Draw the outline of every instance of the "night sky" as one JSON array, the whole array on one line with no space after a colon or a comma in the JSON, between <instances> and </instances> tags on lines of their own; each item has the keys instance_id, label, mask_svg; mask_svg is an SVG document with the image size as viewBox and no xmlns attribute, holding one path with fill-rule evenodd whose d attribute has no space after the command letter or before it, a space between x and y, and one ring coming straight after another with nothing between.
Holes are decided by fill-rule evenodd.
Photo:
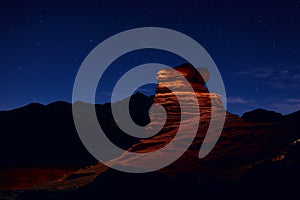
<instances>
[{"instance_id":1,"label":"night sky","mask_svg":"<svg viewBox=\"0 0 300 200\"><path fill-rule=\"evenodd\" d=\"M133 28L149 26L170 28L181 32L191 37L200 43L208 52L214 60L220 71L224 81L228 99L228 111L238 114L257 108L263 108L280 112L286 114L300 109L300 0L240 1L159 1L137 1L48 1L0 1L0 110L7 110L22 106L32 102L47 104L59 100L71 102L73 84L78 70L83 60L92 49L105 39L120 32ZM105 87L99 87L96 97L97 102L101 103L109 101L109 95L114 83L122 74L132 67L144 63L157 62L172 66L180 65L185 61L172 54L156 50L140 50L121 57L113 63L103 80ZM146 95L152 92L144 89Z\"/></svg>"}]
</instances>

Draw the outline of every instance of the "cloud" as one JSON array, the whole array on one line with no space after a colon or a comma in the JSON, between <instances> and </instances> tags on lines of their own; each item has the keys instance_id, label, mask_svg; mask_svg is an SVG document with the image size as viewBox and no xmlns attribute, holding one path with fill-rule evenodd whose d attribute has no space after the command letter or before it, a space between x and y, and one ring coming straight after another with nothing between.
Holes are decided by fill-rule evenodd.
<instances>
[{"instance_id":1,"label":"cloud","mask_svg":"<svg viewBox=\"0 0 300 200\"><path fill-rule=\"evenodd\" d=\"M285 98L287 99L283 99L275 101L269 105L268 109L273 110L279 112L283 114L287 114L300 110L300 98Z\"/></svg>"},{"instance_id":2,"label":"cloud","mask_svg":"<svg viewBox=\"0 0 300 200\"><path fill-rule=\"evenodd\" d=\"M274 69L270 67L261 67L259 68L254 68L247 70L235 72L234 75L239 76L250 76L256 78L266 78L271 77L274 71Z\"/></svg>"},{"instance_id":3,"label":"cloud","mask_svg":"<svg viewBox=\"0 0 300 200\"><path fill-rule=\"evenodd\" d=\"M288 102L293 103L299 103L300 105L300 99L291 98L289 98L285 100Z\"/></svg>"},{"instance_id":4,"label":"cloud","mask_svg":"<svg viewBox=\"0 0 300 200\"><path fill-rule=\"evenodd\" d=\"M228 97L227 99L227 103L232 104L247 104L248 102L243 99L239 97L231 97L233 98Z\"/></svg>"},{"instance_id":5,"label":"cloud","mask_svg":"<svg viewBox=\"0 0 300 200\"><path fill-rule=\"evenodd\" d=\"M253 67L250 69L234 72L233 74L237 76L249 76L258 78L262 78L275 77L275 79L279 78L288 79L286 78L291 79L300 80L300 66L298 65L281 65L277 66L273 66L257 67Z\"/></svg>"},{"instance_id":6,"label":"cloud","mask_svg":"<svg viewBox=\"0 0 300 200\"><path fill-rule=\"evenodd\" d=\"M300 97L294 98L282 98L274 96L275 97L266 97L262 99L254 99L243 97L228 97L227 99L228 107L229 111L240 115L245 112L248 111L258 108L261 108L278 112L284 114L289 114L297 111L300 110Z\"/></svg>"},{"instance_id":7,"label":"cloud","mask_svg":"<svg viewBox=\"0 0 300 200\"><path fill-rule=\"evenodd\" d=\"M298 81L299 83L300 79L300 74L295 74L290 77L292 79L290 80Z\"/></svg>"},{"instance_id":8,"label":"cloud","mask_svg":"<svg viewBox=\"0 0 300 200\"><path fill-rule=\"evenodd\" d=\"M285 83L279 82L273 82L269 81L271 82L266 82L266 84L276 89L285 89L289 86Z\"/></svg>"},{"instance_id":9,"label":"cloud","mask_svg":"<svg viewBox=\"0 0 300 200\"><path fill-rule=\"evenodd\" d=\"M295 90L300 88L300 66L298 65L290 65L284 64L286 65L279 65L271 67L269 66L252 68L247 70L235 72L233 73L235 76L239 76L248 77L256 79L263 79L264 83L268 86L275 89L291 89Z\"/></svg>"},{"instance_id":10,"label":"cloud","mask_svg":"<svg viewBox=\"0 0 300 200\"><path fill-rule=\"evenodd\" d=\"M272 104L271 108L269 109L274 110L283 114L287 114L295 112L299 110L300 110L300 103L291 104L287 103L276 103Z\"/></svg>"}]
</instances>

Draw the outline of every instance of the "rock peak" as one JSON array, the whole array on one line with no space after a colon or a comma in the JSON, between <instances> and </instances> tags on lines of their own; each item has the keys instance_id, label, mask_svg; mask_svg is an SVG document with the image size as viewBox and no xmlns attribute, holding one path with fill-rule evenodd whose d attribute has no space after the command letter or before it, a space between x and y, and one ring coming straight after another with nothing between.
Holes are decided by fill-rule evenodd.
<instances>
[{"instance_id":1,"label":"rock peak","mask_svg":"<svg viewBox=\"0 0 300 200\"><path fill-rule=\"evenodd\" d=\"M200 68L196 69L193 65L187 63L185 64L181 65L174 68L176 71L168 68L160 70L157 74L156 78L158 82L157 90L156 93L168 93L167 87L170 86L175 86L180 90L184 91L185 90L187 86L185 80L184 82L182 76L188 81L190 85L194 90L196 92L207 93L208 91L206 87L204 86L207 81L208 81L210 72L205 68ZM179 74L175 72L175 71L179 72Z\"/></svg>"},{"instance_id":2,"label":"rock peak","mask_svg":"<svg viewBox=\"0 0 300 200\"><path fill-rule=\"evenodd\" d=\"M188 63L184 63L186 64L183 64L174 68L175 69L183 75L189 82L194 83L198 83L203 85L208 81L210 74L207 68L197 68L197 69L192 65ZM200 70L200 74L199 72Z\"/></svg>"}]
</instances>

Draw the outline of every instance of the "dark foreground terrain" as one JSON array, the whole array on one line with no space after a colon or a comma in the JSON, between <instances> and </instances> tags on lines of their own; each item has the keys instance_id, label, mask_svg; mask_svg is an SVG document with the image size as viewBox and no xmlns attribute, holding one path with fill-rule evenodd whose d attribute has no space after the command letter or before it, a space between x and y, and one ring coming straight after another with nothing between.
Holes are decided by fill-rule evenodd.
<instances>
[{"instance_id":1,"label":"dark foreground terrain","mask_svg":"<svg viewBox=\"0 0 300 200\"><path fill-rule=\"evenodd\" d=\"M1 130L0 151L1 156L0 175L0 199L110 199L114 198L127 199L157 199L166 198L170 199L213 198L261 199L297 197L300 174L300 111L288 115L284 115L260 109L245 113L242 117L226 112L225 124L220 138L212 151L203 159L198 159L198 153L206 133L212 112L222 111L223 107L218 95L208 92L204 85L206 81L196 76L190 65L177 67L178 72L184 73L196 92L201 110L201 122L196 136L190 148L176 161L164 169L149 173L135 174L120 172L105 166L94 159L85 148L78 137L72 118L72 105L64 102L56 102L48 105L32 104L12 111L0 111L0 126ZM130 111L133 119L137 124L144 125L151 128L154 122L150 122L148 110L153 102L162 104L167 110L168 118L165 126L158 134L150 138L141 140L127 135L117 127L111 115L110 104L95 105L100 123L108 137L116 144L126 150L136 152L148 152L156 150L169 143L175 135L178 128L175 122L180 121L180 111L172 93L158 83L157 90L157 95L150 97L137 93L131 97ZM126 166L126 152L113 160L117 163ZM171 77L171 81L179 81L175 78ZM212 102L217 102L213 108ZM135 160L140 160L138 155ZM75 102L83 105L83 102Z\"/></svg>"}]
</instances>

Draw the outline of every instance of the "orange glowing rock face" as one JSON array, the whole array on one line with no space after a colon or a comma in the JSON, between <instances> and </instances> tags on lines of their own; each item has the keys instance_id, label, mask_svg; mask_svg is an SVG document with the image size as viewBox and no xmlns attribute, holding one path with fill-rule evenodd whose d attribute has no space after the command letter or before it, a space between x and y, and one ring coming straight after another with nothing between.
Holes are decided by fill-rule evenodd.
<instances>
[{"instance_id":1,"label":"orange glowing rock face","mask_svg":"<svg viewBox=\"0 0 300 200\"><path fill-rule=\"evenodd\" d=\"M206 98L205 102L201 102L203 97L202 94L207 96L208 92L207 88L204 87L205 82L209 79L209 72L203 68L202 70L206 76L204 79L199 73L192 65L188 64L184 64L184 65L173 68L178 71L180 74L174 73L174 70L166 69L161 70L157 74L157 78L158 84L156 90L156 94L154 98L154 104L159 104L163 106L166 111L167 115L167 119L164 127L157 136L161 144L165 143L165 145L172 140L178 130L181 118L181 110L180 108L184 106L189 111L190 119L192 120L194 115L199 113L194 113L195 109L192 105L190 96L191 96L186 88L188 87L192 87L198 99L197 105L205 105L210 106L210 98ZM151 116L152 122L147 126L147 130L151 131L153 126L164 123L160 118L155 116ZM176 96L177 95L180 95L183 100L183 104L180 106ZM155 146L154 144L151 151L156 150L161 147L161 145ZM167 132L168 134L167 138L161 138L159 137L166 134ZM170 90L171 87L176 90L176 95ZM183 78L188 80L188 86L186 81L183 81Z\"/></svg>"},{"instance_id":2,"label":"orange glowing rock face","mask_svg":"<svg viewBox=\"0 0 300 200\"><path fill-rule=\"evenodd\" d=\"M284 136L285 132L278 129L269 124L256 124L243 121L239 116L226 112L226 119L222 133L217 143L212 150L206 157L199 159L198 154L205 137L209 143L211 138L207 136L207 130L211 121L211 114L214 113L218 117L218 113L224 112L224 108L219 94L211 93L204 87L205 81L203 80L208 80L208 72L204 73L206 77L202 78L191 65L184 65L174 68L178 71L187 79L192 86L197 97L200 113L200 121L197 125L197 133L192 143L181 157L168 166L158 171L168 175L175 176L182 172L195 174L204 173L218 173L220 169L226 169L236 165L244 166L246 162L250 162L254 159L261 159L263 155L272 155L282 151L282 147L278 148L278 144L283 144L288 141L288 137ZM153 127L164 125L161 131L157 134L149 138L141 140L132 146L127 150L131 152L146 153L156 151L170 143L176 135L181 121L181 106L185 106L189 108L189 118L185 120L195 121L195 115L199 114L194 112L194 108L190 106L190 94L185 91L185 87L181 78L171 71L165 69L158 72L157 77L158 83L154 99L154 103L160 104L165 108L167 115L166 122L162 121L159 116L151 116L151 121L146 127L146 131L152 132ZM112 164L116 163L125 166L140 166L143 154L138 154L132 157L126 152L113 160ZM178 145L174 145L164 156L172 157L172 153L179 149L189 138L188 134L183 134ZM184 97L184 105L179 105L178 100L174 93L169 90L166 86L171 86L176 88L176 93ZM185 131L187 133L195 127L186 126ZM280 141L273 138L280 138Z\"/></svg>"},{"instance_id":3,"label":"orange glowing rock face","mask_svg":"<svg viewBox=\"0 0 300 200\"><path fill-rule=\"evenodd\" d=\"M156 91L156 94L169 93L169 91L165 89L169 86L176 87L179 92L180 90L185 93L187 86L183 80L182 76L187 80L194 90L195 92L206 93L209 91L204 87L204 84L208 81L209 77L209 73L207 69L203 68L195 69L192 65L188 64L186 64L173 68L178 71L181 76L179 76L173 71L169 69L164 69L158 72L156 80L157 78L158 83ZM204 77L203 77L199 74L198 70L199 70Z\"/></svg>"},{"instance_id":4,"label":"orange glowing rock face","mask_svg":"<svg viewBox=\"0 0 300 200\"><path fill-rule=\"evenodd\" d=\"M176 70L182 75L180 76L172 70L168 69L164 69L158 72L156 77L158 82L154 99L154 104L159 104L163 106L167 114L167 118L166 121L161 120L160 116L155 116L154 112L150 113L151 122L146 127L146 132L152 133L155 126L164 127L159 133L152 137L140 140L141 141L127 150L133 152L146 153L158 150L168 144L176 136L181 120L181 108L185 106L186 113L188 117L187 121L195 121L196 117L199 113L197 110L200 110L200 120L199 124L195 122L196 129L193 127L185 127L185 133L192 129L198 130L196 137L190 148L193 151L188 150L189 160L199 160L198 153L210 121L211 116L211 112L216 112L220 111L224 112L224 108L219 94L210 93L205 86L206 81L209 79L209 73L207 69L203 68L200 69L201 73L204 77L202 77L196 69L191 64L186 64L173 68ZM122 156L116 159L118 163L122 163L127 166L126 153ZM198 102L191 103L193 99L187 89L187 87L192 87L193 91L193 95L196 95ZM184 136L179 143L185 143L185 142L189 136ZM179 95L183 102L180 106L176 95ZM176 94L169 89L170 87L176 90ZM172 147L175 148L181 148L181 145ZM212 107L212 102L215 102L214 107ZM188 80L188 82L182 80L184 79ZM171 150L169 154L173 154ZM138 155L136 159L138 163ZM197 108L194 107L196 104Z\"/></svg>"}]
</instances>

